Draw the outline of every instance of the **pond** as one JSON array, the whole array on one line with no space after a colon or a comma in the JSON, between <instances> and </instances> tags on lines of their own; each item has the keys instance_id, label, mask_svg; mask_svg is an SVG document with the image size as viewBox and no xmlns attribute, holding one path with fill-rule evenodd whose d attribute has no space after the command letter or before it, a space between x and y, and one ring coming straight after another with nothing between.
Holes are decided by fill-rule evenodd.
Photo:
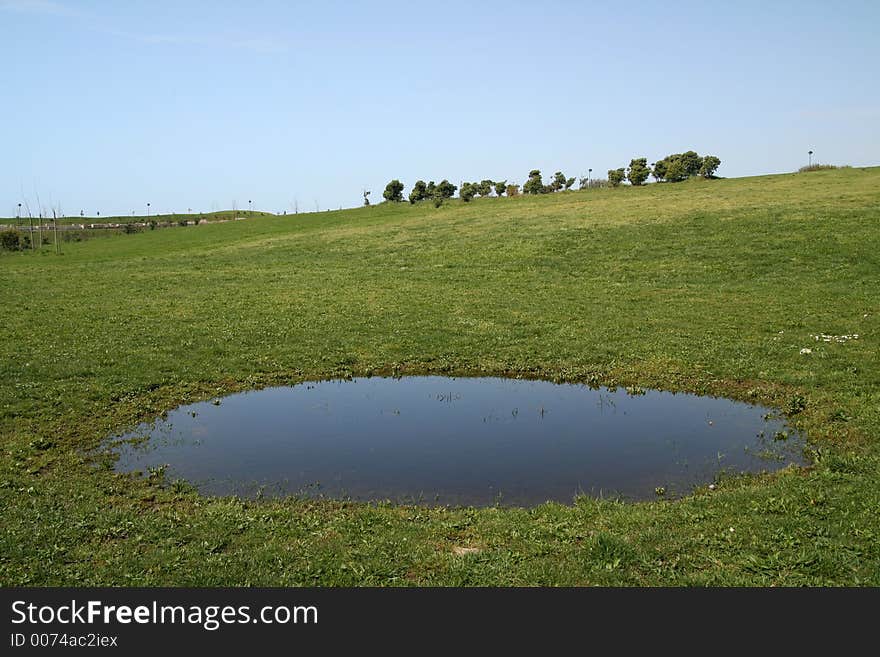
<instances>
[{"instance_id":1,"label":"pond","mask_svg":"<svg viewBox=\"0 0 880 657\"><path fill-rule=\"evenodd\" d=\"M599 388L528 380L424 376L316 382L247 392L177 408L163 418L111 440L119 471L142 471L167 465L166 478L188 480L205 493L248 497L278 495L445 505L500 505L532 506L551 500L570 504L577 494L637 500L688 494L695 486L713 482L720 472L762 472L805 462L803 438L785 426L783 419L766 408L720 398L663 392Z\"/></svg>"}]
</instances>

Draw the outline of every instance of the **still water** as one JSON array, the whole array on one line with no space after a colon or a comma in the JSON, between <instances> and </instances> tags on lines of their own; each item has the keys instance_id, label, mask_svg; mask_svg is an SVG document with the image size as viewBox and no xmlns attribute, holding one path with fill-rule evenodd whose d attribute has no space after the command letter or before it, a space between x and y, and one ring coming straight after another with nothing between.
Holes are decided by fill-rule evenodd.
<instances>
[{"instance_id":1,"label":"still water","mask_svg":"<svg viewBox=\"0 0 880 657\"><path fill-rule=\"evenodd\" d=\"M166 478L187 480L207 494L288 495L361 500L387 500L422 504L534 506L549 500L570 503L577 494L650 500L662 487L666 496L685 495L697 485L711 483L720 472L768 472L792 463L804 464L803 440L767 409L726 399L653 391L630 396L626 390L592 389L582 385L493 378L450 378L429 376L317 382L243 393L178 408L162 419L111 440L120 472L167 466Z\"/></svg>"}]
</instances>

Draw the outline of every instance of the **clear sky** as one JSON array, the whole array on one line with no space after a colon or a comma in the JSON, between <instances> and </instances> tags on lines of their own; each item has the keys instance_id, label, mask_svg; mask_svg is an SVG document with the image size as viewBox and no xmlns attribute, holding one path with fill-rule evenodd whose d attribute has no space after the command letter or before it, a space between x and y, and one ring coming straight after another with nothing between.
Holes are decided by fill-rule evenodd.
<instances>
[{"instance_id":1,"label":"clear sky","mask_svg":"<svg viewBox=\"0 0 880 657\"><path fill-rule=\"evenodd\" d=\"M153 212L246 208L303 211L361 205L364 187L377 203L388 180L399 177L409 190L417 179L524 181L530 168L596 177L641 155L650 160L687 149L721 157L720 175L733 177L795 170L807 162L810 148L821 163L880 165L880 1L835 2L533 2L199 2L64 0L0 0L0 77L3 156L0 160L0 215L10 215L24 196L35 209L37 193L44 207L60 205L66 214L143 213L149 200Z\"/></svg>"}]
</instances>

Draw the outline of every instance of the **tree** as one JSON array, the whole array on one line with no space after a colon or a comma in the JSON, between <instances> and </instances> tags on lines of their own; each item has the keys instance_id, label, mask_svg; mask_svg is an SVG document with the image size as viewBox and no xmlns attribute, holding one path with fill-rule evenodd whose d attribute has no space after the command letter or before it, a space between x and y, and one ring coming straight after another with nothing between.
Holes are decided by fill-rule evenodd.
<instances>
[{"instance_id":1,"label":"tree","mask_svg":"<svg viewBox=\"0 0 880 657\"><path fill-rule=\"evenodd\" d=\"M637 186L641 186L645 182L649 175L650 171L647 165L647 158L637 158L631 160L627 174L627 178L632 185Z\"/></svg>"},{"instance_id":2,"label":"tree","mask_svg":"<svg viewBox=\"0 0 880 657\"><path fill-rule=\"evenodd\" d=\"M565 186L566 178L560 170L554 173L553 180L550 185L551 190L554 192L561 190Z\"/></svg>"},{"instance_id":3,"label":"tree","mask_svg":"<svg viewBox=\"0 0 880 657\"><path fill-rule=\"evenodd\" d=\"M425 198L428 199L434 198L436 194L436 186L434 181L431 181L427 184L425 192L426 194Z\"/></svg>"},{"instance_id":4,"label":"tree","mask_svg":"<svg viewBox=\"0 0 880 657\"><path fill-rule=\"evenodd\" d=\"M566 180L564 186L566 191L570 190L573 185L574 185L576 181L576 177L571 177Z\"/></svg>"},{"instance_id":5,"label":"tree","mask_svg":"<svg viewBox=\"0 0 880 657\"><path fill-rule=\"evenodd\" d=\"M364 205L365 207L370 206L370 202L368 196L369 196L371 192L367 190L363 190Z\"/></svg>"},{"instance_id":6,"label":"tree","mask_svg":"<svg viewBox=\"0 0 880 657\"><path fill-rule=\"evenodd\" d=\"M666 180L670 182L679 182L687 178L687 172L680 156L671 156L667 158L666 175Z\"/></svg>"},{"instance_id":7,"label":"tree","mask_svg":"<svg viewBox=\"0 0 880 657\"><path fill-rule=\"evenodd\" d=\"M503 181L495 182L494 187L496 195L500 197L505 193L507 184L507 180Z\"/></svg>"},{"instance_id":8,"label":"tree","mask_svg":"<svg viewBox=\"0 0 880 657\"><path fill-rule=\"evenodd\" d=\"M695 151L691 150L684 153L680 156L682 164L684 168L687 177L695 176L699 174L702 164L702 159Z\"/></svg>"},{"instance_id":9,"label":"tree","mask_svg":"<svg viewBox=\"0 0 880 657\"><path fill-rule=\"evenodd\" d=\"M617 187L625 180L626 176L624 167L612 170L608 170L608 180L612 187Z\"/></svg>"},{"instance_id":10,"label":"tree","mask_svg":"<svg viewBox=\"0 0 880 657\"><path fill-rule=\"evenodd\" d=\"M506 188L506 195L509 197L514 197L519 195L520 191L520 186L517 184L509 184Z\"/></svg>"},{"instance_id":11,"label":"tree","mask_svg":"<svg viewBox=\"0 0 880 657\"><path fill-rule=\"evenodd\" d=\"M458 188L445 179L436 186L435 193L435 197L442 198L440 199L452 198Z\"/></svg>"},{"instance_id":12,"label":"tree","mask_svg":"<svg viewBox=\"0 0 880 657\"><path fill-rule=\"evenodd\" d=\"M705 178L712 178L720 165L721 161L717 156L708 155L703 157L702 164L698 174Z\"/></svg>"},{"instance_id":13,"label":"tree","mask_svg":"<svg viewBox=\"0 0 880 657\"><path fill-rule=\"evenodd\" d=\"M411 204L429 198L427 191L427 184L422 180L418 180L415 184L408 198Z\"/></svg>"},{"instance_id":14,"label":"tree","mask_svg":"<svg viewBox=\"0 0 880 657\"><path fill-rule=\"evenodd\" d=\"M579 188L580 190L587 189L589 186L589 178L587 177L583 177L579 179Z\"/></svg>"},{"instance_id":15,"label":"tree","mask_svg":"<svg viewBox=\"0 0 880 657\"><path fill-rule=\"evenodd\" d=\"M461 186L459 193L460 198L466 203L471 201L474 197L478 190L478 185L474 183L464 182Z\"/></svg>"},{"instance_id":16,"label":"tree","mask_svg":"<svg viewBox=\"0 0 880 657\"><path fill-rule=\"evenodd\" d=\"M668 163L667 159L666 158L657 161L653 166L652 174L656 181L660 182L666 178Z\"/></svg>"},{"instance_id":17,"label":"tree","mask_svg":"<svg viewBox=\"0 0 880 657\"><path fill-rule=\"evenodd\" d=\"M383 197L390 202L403 202L403 195L404 185L399 180L395 179L388 183L383 193Z\"/></svg>"},{"instance_id":18,"label":"tree","mask_svg":"<svg viewBox=\"0 0 880 657\"><path fill-rule=\"evenodd\" d=\"M545 193L546 188L543 183L540 170L535 169L535 170L530 171L528 179L523 185L522 189L524 194L538 194Z\"/></svg>"},{"instance_id":19,"label":"tree","mask_svg":"<svg viewBox=\"0 0 880 657\"><path fill-rule=\"evenodd\" d=\"M490 196L495 183L491 180L485 179L479 183L478 188L478 192L481 197L485 197Z\"/></svg>"}]
</instances>

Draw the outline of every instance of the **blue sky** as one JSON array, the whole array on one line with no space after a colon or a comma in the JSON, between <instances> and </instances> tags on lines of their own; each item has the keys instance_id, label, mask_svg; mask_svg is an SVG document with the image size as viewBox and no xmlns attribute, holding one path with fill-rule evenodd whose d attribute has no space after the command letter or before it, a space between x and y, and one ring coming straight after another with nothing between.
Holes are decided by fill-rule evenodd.
<instances>
[{"instance_id":1,"label":"blue sky","mask_svg":"<svg viewBox=\"0 0 880 657\"><path fill-rule=\"evenodd\" d=\"M508 179L522 183L531 168L595 176L641 155L653 159L691 148L721 157L720 176L744 176L793 170L806 163L810 148L818 161L859 166L880 164L880 37L880 2L566 2L322 3L0 0L0 77L3 156L0 160L0 215L9 215L23 198L73 214L143 213L148 200L154 212L247 208L304 211L360 205L363 187L378 201L387 180L400 178L408 190L417 179Z\"/></svg>"}]
</instances>

